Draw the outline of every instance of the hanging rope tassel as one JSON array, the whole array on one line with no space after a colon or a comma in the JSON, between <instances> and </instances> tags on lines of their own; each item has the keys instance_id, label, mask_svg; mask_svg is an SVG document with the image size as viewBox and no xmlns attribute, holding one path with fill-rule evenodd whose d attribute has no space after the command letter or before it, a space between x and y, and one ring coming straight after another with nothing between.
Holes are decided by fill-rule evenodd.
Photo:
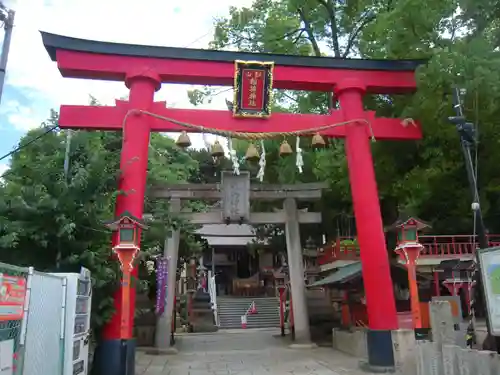
<instances>
[{"instance_id":1,"label":"hanging rope tassel","mask_svg":"<svg viewBox=\"0 0 500 375\"><path fill-rule=\"evenodd\" d=\"M263 140L262 139L260 143L261 147L261 152L259 161L259 165L260 167L257 175L257 179L261 182L263 182L265 172L266 162L266 154Z\"/></svg>"},{"instance_id":2,"label":"hanging rope tassel","mask_svg":"<svg viewBox=\"0 0 500 375\"><path fill-rule=\"evenodd\" d=\"M303 159L302 150L300 147L300 137L297 137L296 140L296 165L299 171L299 173L303 173L303 169L304 163Z\"/></svg>"},{"instance_id":3,"label":"hanging rope tassel","mask_svg":"<svg viewBox=\"0 0 500 375\"><path fill-rule=\"evenodd\" d=\"M233 171L235 175L240 175L240 166L236 151L234 150L231 137L229 137L228 140L228 145L230 156L231 162L232 160Z\"/></svg>"}]
</instances>

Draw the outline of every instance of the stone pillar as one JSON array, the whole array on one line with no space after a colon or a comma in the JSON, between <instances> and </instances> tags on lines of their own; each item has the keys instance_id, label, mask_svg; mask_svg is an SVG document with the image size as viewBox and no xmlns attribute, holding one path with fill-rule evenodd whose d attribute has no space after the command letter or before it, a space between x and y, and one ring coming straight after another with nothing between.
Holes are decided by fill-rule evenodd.
<instances>
[{"instance_id":1,"label":"stone pillar","mask_svg":"<svg viewBox=\"0 0 500 375\"><path fill-rule=\"evenodd\" d=\"M430 319L433 342L437 343L439 346L446 345L455 345L455 337L454 320L451 309L450 303L446 301L432 301L430 304Z\"/></svg>"},{"instance_id":2,"label":"stone pillar","mask_svg":"<svg viewBox=\"0 0 500 375\"><path fill-rule=\"evenodd\" d=\"M294 322L296 344L311 344L310 333L309 320L305 290L304 274L302 250L300 236L297 206L295 199L287 198L284 202L284 206L286 229L286 240L291 290L293 303L292 303Z\"/></svg>"},{"instance_id":3,"label":"stone pillar","mask_svg":"<svg viewBox=\"0 0 500 375\"><path fill-rule=\"evenodd\" d=\"M158 317L157 322L155 340L155 346L159 351L167 349L170 347L170 339L172 332L172 319L176 293L176 273L177 267L180 236L180 230L173 230L169 236L165 238L164 255L168 262L168 267L167 290L165 309L162 315ZM180 212L181 206L180 199L172 199L170 202L170 212L175 213Z\"/></svg>"}]
</instances>

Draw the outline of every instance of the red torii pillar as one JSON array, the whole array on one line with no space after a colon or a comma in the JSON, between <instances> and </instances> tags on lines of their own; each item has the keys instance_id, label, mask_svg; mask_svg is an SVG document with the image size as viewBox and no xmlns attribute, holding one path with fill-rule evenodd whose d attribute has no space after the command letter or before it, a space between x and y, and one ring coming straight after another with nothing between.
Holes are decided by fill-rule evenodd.
<instances>
[{"instance_id":1,"label":"red torii pillar","mask_svg":"<svg viewBox=\"0 0 500 375\"><path fill-rule=\"evenodd\" d=\"M124 140L121 155L121 171L119 189L128 192L117 200L116 216L127 210L136 217L142 218L147 168L149 137L151 131L171 132L189 129L138 112L147 111L182 122L237 132L287 132L358 119L370 121L371 128L363 121L328 129L321 133L326 137L346 137L346 149L358 235L368 311L369 327L368 338L369 364L375 367L390 367L394 365L390 331L397 328L397 317L369 138L372 134L379 140L412 140L421 138L420 126L403 126L400 119L375 118L374 112L365 112L361 101L365 92L382 93L411 92L415 90L414 70L420 62L392 62L361 60L350 60L195 50L174 48L145 47L83 40L42 33L45 46L64 77L124 81L130 90L129 101L117 101L115 106L61 106L59 122L61 128L75 129L124 131ZM228 111L186 110L165 108L165 103L154 103L154 92L159 89L162 82L177 83L232 85L234 80L234 60L275 61L274 87L284 89L331 91L333 87L342 108L327 115L297 114L274 114L268 119L237 119ZM121 289L115 296L116 313L104 331L104 339L97 351L99 372L104 375L132 375L134 370L134 341L120 337ZM135 306L135 290L130 297L131 319L133 319Z\"/></svg>"}]
</instances>

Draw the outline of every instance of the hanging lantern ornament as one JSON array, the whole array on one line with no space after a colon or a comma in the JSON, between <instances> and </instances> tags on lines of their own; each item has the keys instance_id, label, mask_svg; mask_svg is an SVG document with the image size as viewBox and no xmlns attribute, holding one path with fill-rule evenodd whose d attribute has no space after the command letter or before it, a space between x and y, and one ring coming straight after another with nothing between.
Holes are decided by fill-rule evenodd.
<instances>
[{"instance_id":1,"label":"hanging lantern ornament","mask_svg":"<svg viewBox=\"0 0 500 375\"><path fill-rule=\"evenodd\" d=\"M192 145L189 137L186 131L182 131L176 142L176 145L181 148L187 148Z\"/></svg>"},{"instance_id":2,"label":"hanging lantern ornament","mask_svg":"<svg viewBox=\"0 0 500 375\"><path fill-rule=\"evenodd\" d=\"M211 153L212 157L217 158L224 156L224 151L221 145L218 140L216 140L213 145L211 149Z\"/></svg>"},{"instance_id":3,"label":"hanging lantern ornament","mask_svg":"<svg viewBox=\"0 0 500 375\"><path fill-rule=\"evenodd\" d=\"M291 155L293 152L292 148L286 140L284 140L281 145L280 148L279 153L282 157Z\"/></svg>"},{"instance_id":4,"label":"hanging lantern ornament","mask_svg":"<svg viewBox=\"0 0 500 375\"><path fill-rule=\"evenodd\" d=\"M326 143L323 137L318 133L317 133L313 136L312 141L312 147L315 148L322 148L326 146Z\"/></svg>"},{"instance_id":5,"label":"hanging lantern ornament","mask_svg":"<svg viewBox=\"0 0 500 375\"><path fill-rule=\"evenodd\" d=\"M258 151L256 147L253 143L250 143L246 152L245 159L250 162L255 162L259 160L260 158L260 156Z\"/></svg>"}]
</instances>

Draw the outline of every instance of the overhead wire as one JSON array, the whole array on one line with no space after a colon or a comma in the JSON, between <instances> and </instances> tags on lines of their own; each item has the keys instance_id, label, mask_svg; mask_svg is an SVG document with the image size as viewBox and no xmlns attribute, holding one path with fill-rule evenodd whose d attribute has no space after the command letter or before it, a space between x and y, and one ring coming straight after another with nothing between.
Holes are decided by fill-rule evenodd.
<instances>
[{"instance_id":1,"label":"overhead wire","mask_svg":"<svg viewBox=\"0 0 500 375\"><path fill-rule=\"evenodd\" d=\"M0 161L5 159L9 157L23 149L34 143L45 136L46 135L50 133L54 130L60 126L56 125L51 127L44 132L30 140L23 144L20 144L14 149L1 157L0 156Z\"/></svg>"},{"instance_id":2,"label":"overhead wire","mask_svg":"<svg viewBox=\"0 0 500 375\"><path fill-rule=\"evenodd\" d=\"M59 127L59 124L51 127L46 131L23 144L19 144L16 148L11 151L0 157L0 161L1 161L9 157L34 143L43 137ZM208 31L198 37L194 40L183 47L186 48L194 44L212 32L213 28L210 28ZM69 164L69 160L65 159L64 169L66 175L68 174ZM71 142L71 130L68 134L67 142ZM70 146L68 143L67 148L69 152ZM6 171L2 176L6 175L8 171ZM220 92L216 94L220 94Z\"/></svg>"}]
</instances>

